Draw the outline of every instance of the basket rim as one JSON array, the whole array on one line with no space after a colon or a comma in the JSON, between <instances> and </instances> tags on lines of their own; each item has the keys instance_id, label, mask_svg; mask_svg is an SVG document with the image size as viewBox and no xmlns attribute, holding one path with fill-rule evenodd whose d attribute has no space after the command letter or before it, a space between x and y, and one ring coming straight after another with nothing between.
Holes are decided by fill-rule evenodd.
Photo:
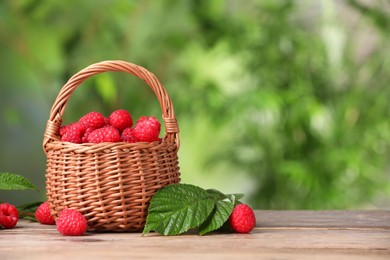
<instances>
[{"instance_id":1,"label":"basket rim","mask_svg":"<svg viewBox=\"0 0 390 260\"><path fill-rule=\"evenodd\" d=\"M145 142L130 143L128 142L113 142L91 143L83 143L79 144L70 142L63 142L59 140L52 141L46 144L46 152L60 150L63 152L71 153L79 153L77 154L86 153L90 154L93 153L105 153L113 151L124 151L128 152L138 150L169 149L176 150L178 149L175 143L172 143L165 139L161 140L163 141Z\"/></svg>"}]
</instances>

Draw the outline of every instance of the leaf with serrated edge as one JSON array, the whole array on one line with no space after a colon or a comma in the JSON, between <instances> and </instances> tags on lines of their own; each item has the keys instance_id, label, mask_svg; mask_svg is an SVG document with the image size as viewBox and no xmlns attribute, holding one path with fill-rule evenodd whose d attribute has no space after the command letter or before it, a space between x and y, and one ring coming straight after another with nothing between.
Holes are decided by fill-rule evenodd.
<instances>
[{"instance_id":1,"label":"leaf with serrated edge","mask_svg":"<svg viewBox=\"0 0 390 260\"><path fill-rule=\"evenodd\" d=\"M178 235L198 226L205 222L215 207L215 200L210 197L207 191L194 185L186 184L173 184L158 190L151 200L143 234L146 234L152 231L155 231L163 235Z\"/></svg>"},{"instance_id":2,"label":"leaf with serrated edge","mask_svg":"<svg viewBox=\"0 0 390 260\"><path fill-rule=\"evenodd\" d=\"M212 189L207 189L206 191L213 197L217 200L223 200L228 199L232 201L232 202L236 204L239 203L239 199L243 198L244 196L245 195L241 193L229 194L225 194L219 191L220 190Z\"/></svg>"},{"instance_id":3,"label":"leaf with serrated edge","mask_svg":"<svg viewBox=\"0 0 390 260\"><path fill-rule=\"evenodd\" d=\"M223 193L215 189L207 189L206 191L217 200L222 200L227 198L227 196Z\"/></svg>"},{"instance_id":4,"label":"leaf with serrated edge","mask_svg":"<svg viewBox=\"0 0 390 260\"><path fill-rule=\"evenodd\" d=\"M35 189L35 187L28 179L23 176L17 174L9 173L5 173L1 172L0 175L0 190L20 190Z\"/></svg>"},{"instance_id":5,"label":"leaf with serrated edge","mask_svg":"<svg viewBox=\"0 0 390 260\"><path fill-rule=\"evenodd\" d=\"M221 227L228 219L232 212L234 207L234 202L233 202L229 200L221 200L217 202L213 212L209 218L207 222L206 222L200 227L199 234L203 235L212 231L214 231Z\"/></svg>"},{"instance_id":6,"label":"leaf with serrated edge","mask_svg":"<svg viewBox=\"0 0 390 260\"><path fill-rule=\"evenodd\" d=\"M230 198L230 197L234 196L235 200L239 200L243 198L245 195L241 193L237 193L235 194L226 194L226 196Z\"/></svg>"}]
</instances>

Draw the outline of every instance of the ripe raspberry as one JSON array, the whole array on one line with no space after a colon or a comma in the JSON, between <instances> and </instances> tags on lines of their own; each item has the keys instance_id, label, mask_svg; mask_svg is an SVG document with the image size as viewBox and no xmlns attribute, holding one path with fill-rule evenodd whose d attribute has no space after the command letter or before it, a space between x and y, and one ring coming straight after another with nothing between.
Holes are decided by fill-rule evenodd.
<instances>
[{"instance_id":1,"label":"ripe raspberry","mask_svg":"<svg viewBox=\"0 0 390 260\"><path fill-rule=\"evenodd\" d=\"M4 204L0 204L0 227L7 229L13 228L17 223L19 218L18 210L12 205L8 203L2 203Z\"/></svg>"},{"instance_id":2,"label":"ripe raspberry","mask_svg":"<svg viewBox=\"0 0 390 260\"><path fill-rule=\"evenodd\" d=\"M59 133L61 137L65 135L67 131L68 125L63 125L65 126L61 126L59 132Z\"/></svg>"},{"instance_id":3,"label":"ripe raspberry","mask_svg":"<svg viewBox=\"0 0 390 260\"><path fill-rule=\"evenodd\" d=\"M112 142L119 142L120 140L120 135L118 129L115 128L111 126L107 126L105 127L93 130L88 136L87 139L89 143L93 143Z\"/></svg>"},{"instance_id":4,"label":"ripe raspberry","mask_svg":"<svg viewBox=\"0 0 390 260\"><path fill-rule=\"evenodd\" d=\"M129 127L129 128L124 129L121 135L121 140L124 142L135 143L139 141L133 136L133 129Z\"/></svg>"},{"instance_id":5,"label":"ripe raspberry","mask_svg":"<svg viewBox=\"0 0 390 260\"><path fill-rule=\"evenodd\" d=\"M39 206L35 212L35 216L39 223L44 224L50 225L54 225L55 224L55 220L54 219L50 212L49 203L46 201Z\"/></svg>"},{"instance_id":6,"label":"ripe raspberry","mask_svg":"<svg viewBox=\"0 0 390 260\"><path fill-rule=\"evenodd\" d=\"M133 125L133 121L131 115L128 111L123 109L119 109L111 113L109 117L109 124L121 131L125 129L126 128L130 127Z\"/></svg>"},{"instance_id":7,"label":"ripe raspberry","mask_svg":"<svg viewBox=\"0 0 390 260\"><path fill-rule=\"evenodd\" d=\"M248 233L254 228L256 224L256 220L255 215L253 211L248 205L244 204L240 204L236 206L235 206L232 213L229 218L229 223L233 230L239 233Z\"/></svg>"},{"instance_id":8,"label":"ripe raspberry","mask_svg":"<svg viewBox=\"0 0 390 260\"><path fill-rule=\"evenodd\" d=\"M77 211L73 209L64 209L59 215L57 219L56 226L58 231L62 234L66 236L77 236L82 235L86 232L87 228L87 222L85 218L82 214Z\"/></svg>"},{"instance_id":9,"label":"ripe raspberry","mask_svg":"<svg viewBox=\"0 0 390 260\"><path fill-rule=\"evenodd\" d=\"M96 129L102 127L106 124L106 120L104 116L101 113L93 111L88 113L82 117L80 118L79 122L86 125L88 127L92 127Z\"/></svg>"},{"instance_id":10,"label":"ripe raspberry","mask_svg":"<svg viewBox=\"0 0 390 260\"><path fill-rule=\"evenodd\" d=\"M78 122L73 122L75 123L69 123L71 124L61 126L59 132L59 133L61 137L65 135L68 131L71 128L75 126L73 125L77 125L75 124L79 125L80 128L85 126L79 124Z\"/></svg>"},{"instance_id":11,"label":"ripe raspberry","mask_svg":"<svg viewBox=\"0 0 390 260\"><path fill-rule=\"evenodd\" d=\"M109 117L105 117L105 125L103 126L106 126L110 125L109 121Z\"/></svg>"},{"instance_id":12,"label":"ripe raspberry","mask_svg":"<svg viewBox=\"0 0 390 260\"><path fill-rule=\"evenodd\" d=\"M82 144L83 143L87 143L88 141L88 137L91 132L95 130L96 129L92 127L88 127L84 133L81 139Z\"/></svg>"},{"instance_id":13,"label":"ripe raspberry","mask_svg":"<svg viewBox=\"0 0 390 260\"><path fill-rule=\"evenodd\" d=\"M160 123L156 118L152 116L148 117L142 116L137 122L133 130L133 136L138 140L142 142L151 142L159 140L159 135L161 127Z\"/></svg>"},{"instance_id":14,"label":"ripe raspberry","mask_svg":"<svg viewBox=\"0 0 390 260\"><path fill-rule=\"evenodd\" d=\"M77 122L78 123L73 123L68 125L63 128L66 128L61 131L66 133L61 137L61 141L65 142L80 143L82 142L82 137L85 132L87 128L84 124Z\"/></svg>"}]
</instances>

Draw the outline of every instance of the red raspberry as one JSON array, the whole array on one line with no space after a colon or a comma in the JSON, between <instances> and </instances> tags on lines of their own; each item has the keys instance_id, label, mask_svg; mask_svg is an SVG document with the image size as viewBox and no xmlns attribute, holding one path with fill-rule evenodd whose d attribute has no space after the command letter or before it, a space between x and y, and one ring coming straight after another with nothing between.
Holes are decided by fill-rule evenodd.
<instances>
[{"instance_id":1,"label":"red raspberry","mask_svg":"<svg viewBox=\"0 0 390 260\"><path fill-rule=\"evenodd\" d=\"M65 135L67 131L68 125L64 125L66 126L61 126L59 132L59 133L61 137Z\"/></svg>"},{"instance_id":2,"label":"red raspberry","mask_svg":"<svg viewBox=\"0 0 390 260\"><path fill-rule=\"evenodd\" d=\"M78 236L82 235L86 232L87 228L87 222L85 218L82 214L77 211L73 209L64 209L59 215L56 222L56 226L58 231L62 234L66 236Z\"/></svg>"},{"instance_id":3,"label":"red raspberry","mask_svg":"<svg viewBox=\"0 0 390 260\"><path fill-rule=\"evenodd\" d=\"M124 129L121 135L121 140L124 142L135 143L139 141L133 136L133 129L129 127L129 128Z\"/></svg>"},{"instance_id":4,"label":"red raspberry","mask_svg":"<svg viewBox=\"0 0 390 260\"><path fill-rule=\"evenodd\" d=\"M90 134L92 132L96 129L92 127L88 127L82 137L81 142L83 143L87 143L88 141L88 137Z\"/></svg>"},{"instance_id":5,"label":"red raspberry","mask_svg":"<svg viewBox=\"0 0 390 260\"><path fill-rule=\"evenodd\" d=\"M106 124L106 120L104 116L101 113L93 111L88 113L82 117L80 118L79 122L84 124L88 127L92 127L96 129L102 127Z\"/></svg>"},{"instance_id":6,"label":"red raspberry","mask_svg":"<svg viewBox=\"0 0 390 260\"><path fill-rule=\"evenodd\" d=\"M61 137L61 141L65 142L80 143L82 142L82 137L84 134L87 128L84 124L77 122L78 123L73 123L64 127L64 128L66 128L61 131L66 133Z\"/></svg>"},{"instance_id":7,"label":"red raspberry","mask_svg":"<svg viewBox=\"0 0 390 260\"><path fill-rule=\"evenodd\" d=\"M17 223L19 218L18 210L12 205L8 203L2 203L4 204L0 204L0 226L6 229L14 228Z\"/></svg>"},{"instance_id":8,"label":"red raspberry","mask_svg":"<svg viewBox=\"0 0 390 260\"><path fill-rule=\"evenodd\" d=\"M81 128L85 128L85 126L83 125L81 125L77 122L73 122L75 123L69 123L71 124L61 126L59 132L59 133L61 137L65 135L68 131L68 130L76 125L77 125Z\"/></svg>"},{"instance_id":9,"label":"red raspberry","mask_svg":"<svg viewBox=\"0 0 390 260\"><path fill-rule=\"evenodd\" d=\"M119 130L111 126L107 126L105 127L93 130L88 136L87 139L89 143L93 143L112 142L119 142L120 140L120 135Z\"/></svg>"},{"instance_id":10,"label":"red raspberry","mask_svg":"<svg viewBox=\"0 0 390 260\"><path fill-rule=\"evenodd\" d=\"M50 225L54 225L55 224L55 220L54 219L50 212L49 203L46 201L39 206L35 212L35 216L39 223L44 224Z\"/></svg>"},{"instance_id":11,"label":"red raspberry","mask_svg":"<svg viewBox=\"0 0 390 260\"><path fill-rule=\"evenodd\" d=\"M156 118L152 116L148 117L142 116L137 122L133 130L133 136L138 140L142 142L151 142L159 140L159 135L161 127L160 123Z\"/></svg>"},{"instance_id":12,"label":"red raspberry","mask_svg":"<svg viewBox=\"0 0 390 260\"><path fill-rule=\"evenodd\" d=\"M233 211L228 220L230 225L233 229L235 231L239 233L248 233L254 228L256 224L256 220L254 212L248 205L244 204L238 204L238 205L234 207Z\"/></svg>"},{"instance_id":13,"label":"red raspberry","mask_svg":"<svg viewBox=\"0 0 390 260\"><path fill-rule=\"evenodd\" d=\"M103 126L106 126L110 125L109 121L109 117L105 117L105 125Z\"/></svg>"},{"instance_id":14,"label":"red raspberry","mask_svg":"<svg viewBox=\"0 0 390 260\"><path fill-rule=\"evenodd\" d=\"M111 113L111 114L109 117L109 124L121 131L125 129L126 128L130 127L133 125L133 121L131 115L128 111L123 109L119 109Z\"/></svg>"}]
</instances>

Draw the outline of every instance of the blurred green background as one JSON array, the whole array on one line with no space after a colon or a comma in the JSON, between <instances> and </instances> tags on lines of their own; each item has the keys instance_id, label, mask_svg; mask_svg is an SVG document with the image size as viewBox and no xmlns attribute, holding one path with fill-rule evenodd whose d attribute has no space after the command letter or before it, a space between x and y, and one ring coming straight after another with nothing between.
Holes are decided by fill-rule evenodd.
<instances>
[{"instance_id":1,"label":"blurred green background","mask_svg":"<svg viewBox=\"0 0 390 260\"><path fill-rule=\"evenodd\" d=\"M179 158L183 182L195 184L205 188L217 188L224 192L241 192L246 194L245 201L258 209L353 209L390 208L390 85L390 1L336 0L309 1L259 0L108 1L104 0L75 1L1 0L0 5L0 142L0 171L17 173L26 176L38 187L40 191L0 192L0 200L20 204L45 199L45 158L41 144L50 109L62 85L75 73L92 63L104 60L119 59L129 61L145 67L157 76L171 96L179 123L181 143ZM108 114L116 108L129 109L135 119L142 115L154 115L161 118L158 102L149 88L139 79L119 73L104 73L90 79L76 90L70 100L64 116L64 123L68 123L93 110Z\"/></svg>"}]
</instances>

